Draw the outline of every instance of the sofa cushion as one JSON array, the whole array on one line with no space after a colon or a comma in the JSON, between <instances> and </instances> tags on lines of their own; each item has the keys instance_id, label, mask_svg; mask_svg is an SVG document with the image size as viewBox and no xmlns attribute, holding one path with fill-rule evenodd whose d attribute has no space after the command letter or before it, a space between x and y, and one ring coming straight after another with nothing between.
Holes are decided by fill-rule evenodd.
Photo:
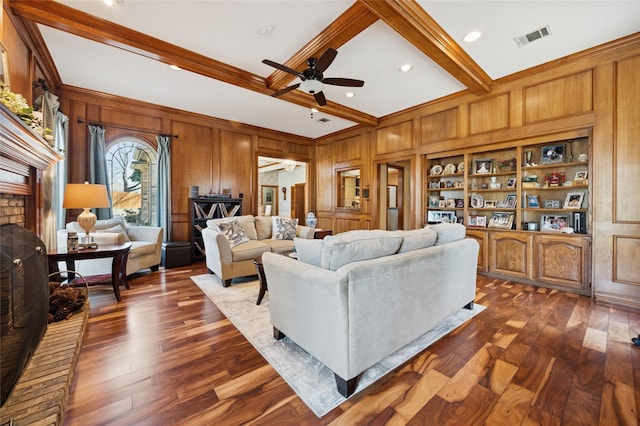
<instances>
[{"instance_id":1,"label":"sofa cushion","mask_svg":"<svg viewBox=\"0 0 640 426\"><path fill-rule=\"evenodd\" d=\"M404 239L394 232L379 230L358 230L356 231L350 231L333 236L328 236L323 240L320 264L322 268L328 269L334 271L347 264L352 262L377 258L394 254L398 251Z\"/></svg>"},{"instance_id":2,"label":"sofa cushion","mask_svg":"<svg viewBox=\"0 0 640 426\"><path fill-rule=\"evenodd\" d=\"M223 221L216 224L218 231L224 235L228 239L230 247L234 247L240 244L250 241L244 232L242 227L237 220L231 220L229 221Z\"/></svg>"},{"instance_id":3,"label":"sofa cushion","mask_svg":"<svg viewBox=\"0 0 640 426\"><path fill-rule=\"evenodd\" d=\"M403 237L403 241L398 253L402 253L433 246L437 239L438 235L436 231L430 228L424 228L408 231L396 231L399 235Z\"/></svg>"},{"instance_id":4,"label":"sofa cushion","mask_svg":"<svg viewBox=\"0 0 640 426\"><path fill-rule=\"evenodd\" d=\"M298 218L294 219L283 217L278 216L274 216L272 219L272 240L293 240L296 236L296 229L298 222Z\"/></svg>"},{"instance_id":5,"label":"sofa cushion","mask_svg":"<svg viewBox=\"0 0 640 426\"><path fill-rule=\"evenodd\" d=\"M257 235L257 240L262 240L271 238L272 232L272 218L268 216L256 216L255 219L255 224Z\"/></svg>"},{"instance_id":6,"label":"sofa cushion","mask_svg":"<svg viewBox=\"0 0 640 426\"><path fill-rule=\"evenodd\" d=\"M116 225L110 228L94 231L97 233L112 233L117 234L117 244L124 244L125 242L129 242L130 240L124 229L123 229L121 225Z\"/></svg>"},{"instance_id":7,"label":"sofa cushion","mask_svg":"<svg viewBox=\"0 0 640 426\"><path fill-rule=\"evenodd\" d=\"M294 244L297 255L298 260L302 262L310 264L315 266L320 267L321 252L323 241L324 240L318 239L294 238Z\"/></svg>"},{"instance_id":8,"label":"sofa cushion","mask_svg":"<svg viewBox=\"0 0 640 426\"><path fill-rule=\"evenodd\" d=\"M129 259L135 259L146 255L150 255L155 253L157 248L155 243L142 241L131 241L131 248L129 252Z\"/></svg>"},{"instance_id":9,"label":"sofa cushion","mask_svg":"<svg viewBox=\"0 0 640 426\"><path fill-rule=\"evenodd\" d=\"M258 239L256 229L255 220L254 216L250 215L246 215L242 216L238 216L221 218L207 220L207 226L217 231L217 224L223 222L228 222L233 220L237 220L242 227L245 234L249 239L254 240Z\"/></svg>"},{"instance_id":10,"label":"sofa cushion","mask_svg":"<svg viewBox=\"0 0 640 426\"><path fill-rule=\"evenodd\" d=\"M440 245L459 240L465 238L466 234L466 230L465 226L461 224L447 223L440 223L435 225L429 225L425 228L431 229L436 231L438 235L435 245Z\"/></svg>"},{"instance_id":11,"label":"sofa cushion","mask_svg":"<svg viewBox=\"0 0 640 426\"><path fill-rule=\"evenodd\" d=\"M261 240L263 243L270 247L270 250L275 253L280 253L288 251L292 251L294 249L294 245L293 240L281 240L267 239L265 240Z\"/></svg>"},{"instance_id":12,"label":"sofa cushion","mask_svg":"<svg viewBox=\"0 0 640 426\"><path fill-rule=\"evenodd\" d=\"M250 240L247 242L236 246L231 249L232 255L232 261L235 262L253 259L261 255L262 253L271 251L270 246L258 240Z\"/></svg>"}]
</instances>

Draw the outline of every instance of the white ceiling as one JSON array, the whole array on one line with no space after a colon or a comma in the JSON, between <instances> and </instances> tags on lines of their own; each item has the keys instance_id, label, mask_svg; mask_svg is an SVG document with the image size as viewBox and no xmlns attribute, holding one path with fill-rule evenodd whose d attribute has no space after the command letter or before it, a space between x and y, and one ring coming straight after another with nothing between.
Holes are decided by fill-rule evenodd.
<instances>
[{"instance_id":1,"label":"white ceiling","mask_svg":"<svg viewBox=\"0 0 640 426\"><path fill-rule=\"evenodd\" d=\"M266 58L283 64L353 4L352 0L269 0L245 1L123 0L110 7L101 0L61 0L63 4L219 61L265 78L272 74L273 68L260 63ZM111 94L312 138L316 138L351 127L356 123L321 112L311 115L310 109L187 71L172 71L163 63L42 25L38 26L64 84ZM418 4L464 49L491 78L496 79L640 31L640 0L614 1L444 1L418 0ZM351 89L357 96L349 99L343 96L347 88L325 85L324 92L328 100L379 118L465 89L464 85L379 20L338 49L338 56L325 73L325 77L343 77L365 80L364 87ZM547 25L551 27L552 35L520 48L512 39ZM470 44L462 41L462 37L472 29L483 32L482 39ZM399 73L398 68L406 62L415 66L410 73ZM268 26L273 28L267 35L262 30ZM329 118L327 123L317 122L321 118Z\"/></svg>"}]
</instances>

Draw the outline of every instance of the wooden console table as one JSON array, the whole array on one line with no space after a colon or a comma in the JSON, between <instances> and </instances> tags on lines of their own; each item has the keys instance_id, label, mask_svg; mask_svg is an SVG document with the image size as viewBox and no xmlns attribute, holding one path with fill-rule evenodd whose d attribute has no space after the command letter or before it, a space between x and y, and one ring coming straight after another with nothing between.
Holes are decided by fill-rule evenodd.
<instances>
[{"instance_id":1,"label":"wooden console table","mask_svg":"<svg viewBox=\"0 0 640 426\"><path fill-rule=\"evenodd\" d=\"M66 262L69 273L68 279L70 283L74 280L75 260L83 260L113 257L111 275L97 275L85 277L89 285L96 284L102 284L110 281L117 300L121 300L119 286L123 285L127 290L129 287L126 274L126 265L131 243L128 242L120 245L101 244L97 248L83 249L73 252L68 252L66 248L62 248L47 252L50 274L59 272L58 262Z\"/></svg>"}]
</instances>

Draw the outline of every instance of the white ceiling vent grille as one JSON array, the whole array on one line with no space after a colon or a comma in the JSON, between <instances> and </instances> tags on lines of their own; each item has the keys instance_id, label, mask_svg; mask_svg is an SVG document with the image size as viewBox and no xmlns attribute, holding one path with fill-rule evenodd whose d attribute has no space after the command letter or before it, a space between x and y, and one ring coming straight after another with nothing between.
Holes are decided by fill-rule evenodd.
<instances>
[{"instance_id":1,"label":"white ceiling vent grille","mask_svg":"<svg viewBox=\"0 0 640 426\"><path fill-rule=\"evenodd\" d=\"M330 121L328 118L321 118L317 120L317 122L322 123L326 123Z\"/></svg>"},{"instance_id":2,"label":"white ceiling vent grille","mask_svg":"<svg viewBox=\"0 0 640 426\"><path fill-rule=\"evenodd\" d=\"M548 36L551 35L551 30L549 25L524 35L520 36L514 37L516 44L520 47L524 46L530 43Z\"/></svg>"}]
</instances>

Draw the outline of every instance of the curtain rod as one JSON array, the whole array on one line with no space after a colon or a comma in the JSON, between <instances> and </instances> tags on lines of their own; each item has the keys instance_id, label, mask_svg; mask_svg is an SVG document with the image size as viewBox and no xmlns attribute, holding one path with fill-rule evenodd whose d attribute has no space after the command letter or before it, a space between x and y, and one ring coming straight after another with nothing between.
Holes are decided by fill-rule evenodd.
<instances>
[{"instance_id":1,"label":"curtain rod","mask_svg":"<svg viewBox=\"0 0 640 426\"><path fill-rule=\"evenodd\" d=\"M108 124L105 124L97 122L92 122L88 123L82 119L78 118L77 121L80 125L86 123L86 124L98 126L103 127L108 127L115 128L123 130L127 130L151 134L156 134L160 136L166 136L178 139L180 137L177 135L160 134L156 132L138 129Z\"/></svg>"}]
</instances>

